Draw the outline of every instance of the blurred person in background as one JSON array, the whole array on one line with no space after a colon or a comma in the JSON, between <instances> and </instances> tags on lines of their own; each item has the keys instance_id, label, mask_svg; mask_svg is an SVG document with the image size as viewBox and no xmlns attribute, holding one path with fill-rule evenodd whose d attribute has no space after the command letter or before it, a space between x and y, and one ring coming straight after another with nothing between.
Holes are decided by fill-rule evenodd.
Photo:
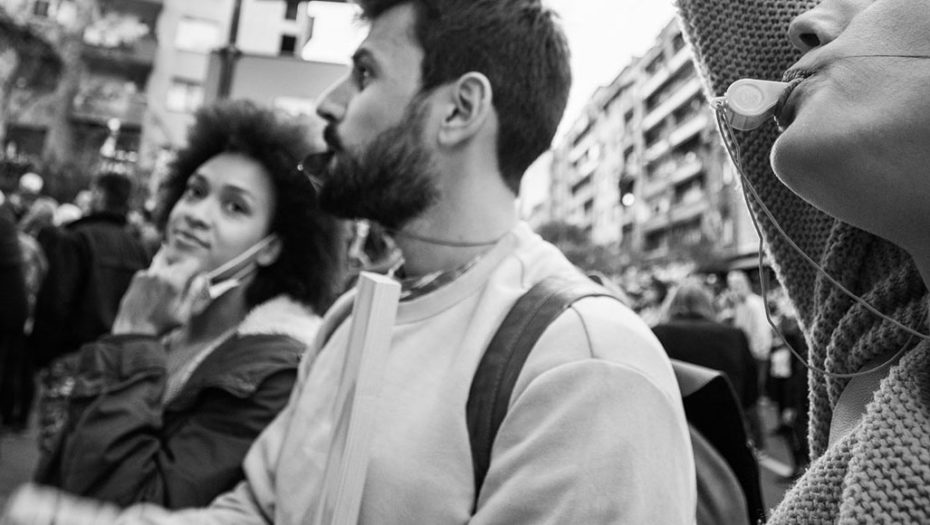
<instances>
[{"instance_id":1,"label":"blurred person in background","mask_svg":"<svg viewBox=\"0 0 930 525\"><path fill-rule=\"evenodd\" d=\"M78 192L73 200L73 204L78 207L81 215L87 215L93 212L93 204L94 198L92 190L86 189Z\"/></svg>"},{"instance_id":2,"label":"blurred person in background","mask_svg":"<svg viewBox=\"0 0 930 525\"><path fill-rule=\"evenodd\" d=\"M731 304L734 326L742 330L747 336L752 354L759 363L760 375L767 372L767 364L772 342L772 336L771 329L766 318L764 299L753 291L746 275L743 271L736 270L727 273L727 292ZM764 381L760 379L760 388L764 386Z\"/></svg>"},{"instance_id":3,"label":"blurred person in background","mask_svg":"<svg viewBox=\"0 0 930 525\"><path fill-rule=\"evenodd\" d=\"M726 297L732 316L732 324L744 332L748 340L750 349L757 363L757 390L761 396L765 394L769 375L769 359L773 340L771 328L766 317L765 304L762 297L753 292L748 278L742 270L734 270L727 274L727 286ZM749 416L750 431L757 447L763 448L765 439L760 406Z\"/></svg>"},{"instance_id":4,"label":"blurred person in background","mask_svg":"<svg viewBox=\"0 0 930 525\"><path fill-rule=\"evenodd\" d=\"M809 449L807 441L808 410L809 406L808 397L807 370L802 359L807 359L807 345L798 323L794 307L783 293L777 292L777 306L773 319L779 331L779 337L775 337L771 360L770 395L777 409L777 426L774 433L784 439L792 457L793 471L788 477L792 480L800 476L809 461ZM792 350L799 353L800 360L793 355Z\"/></svg>"},{"instance_id":5,"label":"blurred person in background","mask_svg":"<svg viewBox=\"0 0 930 525\"><path fill-rule=\"evenodd\" d=\"M28 401L22 399L25 352L24 347L24 328L28 311L26 290L23 269L23 262L15 219L12 209L0 206L0 430L23 431L26 426L28 415Z\"/></svg>"},{"instance_id":6,"label":"blurred person in background","mask_svg":"<svg viewBox=\"0 0 930 525\"><path fill-rule=\"evenodd\" d=\"M27 321L26 332L27 336L31 331L36 301L41 284L47 274L48 266L47 256L38 239L41 231L46 228L54 225L54 215L58 205L56 201L49 197L39 197L19 223L20 233L19 238L23 255L24 271L29 309L29 317Z\"/></svg>"},{"instance_id":7,"label":"blurred person in background","mask_svg":"<svg viewBox=\"0 0 930 525\"><path fill-rule=\"evenodd\" d=\"M635 309L637 313L647 325L652 326L661 321L663 313L663 307L668 297L669 285L664 281L652 275L649 275L646 283L642 290L641 295Z\"/></svg>"},{"instance_id":8,"label":"blurred person in background","mask_svg":"<svg viewBox=\"0 0 930 525\"><path fill-rule=\"evenodd\" d=\"M54 225L59 226L69 224L81 218L83 214L81 210L77 205L70 203L62 203L57 208L53 217L53 221Z\"/></svg>"},{"instance_id":9,"label":"blurred person in background","mask_svg":"<svg viewBox=\"0 0 930 525\"><path fill-rule=\"evenodd\" d=\"M757 382L756 362L751 353L746 336L740 329L718 322L712 295L703 284L693 278L689 278L673 290L663 315L663 321L651 328L671 358L725 372L744 411L750 411L758 400L759 392Z\"/></svg>"},{"instance_id":10,"label":"blurred person in background","mask_svg":"<svg viewBox=\"0 0 930 525\"><path fill-rule=\"evenodd\" d=\"M84 346L74 359L75 383L67 401L65 425L40 463L35 480L73 493L123 505L146 502L177 508L206 505L219 494L234 487L243 477L241 462L252 441L288 402L299 361L314 339L321 317L342 285L343 237L341 224L317 209L312 184L294 168L309 150L305 129L265 108L243 101L207 106L197 113L186 146L176 156L162 190L156 219L164 233L164 244L149 267L135 276L117 311L112 333ZM206 275L230 264L213 279Z\"/></svg>"},{"instance_id":11,"label":"blurred person in background","mask_svg":"<svg viewBox=\"0 0 930 525\"><path fill-rule=\"evenodd\" d=\"M33 203L40 195L44 186L44 180L39 174L32 172L28 172L20 176L18 183L17 190L9 196L9 201L14 213L16 222L19 221L27 214Z\"/></svg>"},{"instance_id":12,"label":"blurred person in background","mask_svg":"<svg viewBox=\"0 0 930 525\"><path fill-rule=\"evenodd\" d=\"M92 213L62 227L45 228L39 231L38 240L48 261L48 270L38 292L33 323L27 344L36 369L42 369L42 390L40 394L40 448L47 449L51 437L58 429L63 419L64 402L72 385L72 357L82 344L92 341L110 330L121 299L134 274L148 265L149 257L144 248L127 227L127 216L133 183L125 174L103 173L94 178L91 191L93 198Z\"/></svg>"}]
</instances>

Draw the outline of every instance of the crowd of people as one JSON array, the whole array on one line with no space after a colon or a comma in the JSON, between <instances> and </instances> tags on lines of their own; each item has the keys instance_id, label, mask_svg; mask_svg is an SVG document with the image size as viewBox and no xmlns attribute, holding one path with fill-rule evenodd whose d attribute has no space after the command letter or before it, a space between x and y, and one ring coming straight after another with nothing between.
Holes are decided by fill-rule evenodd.
<instances>
[{"instance_id":1,"label":"crowd of people","mask_svg":"<svg viewBox=\"0 0 930 525\"><path fill-rule=\"evenodd\" d=\"M145 267L150 256L146 236L127 219L133 183L128 176L112 173L102 173L95 178L93 185L81 198L83 209L72 203L58 204L55 200L42 194L44 182L39 174L30 172L20 176L18 188L0 202L0 219L4 223L6 292L7 312L3 320L16 320L8 327L2 354L3 366L0 370L0 388L4 393L0 423L6 431L21 432L28 422L33 405L36 372L41 370L44 383L49 386L61 377L58 358L74 352L82 343L109 330L115 310L129 280L136 271ZM39 404L43 413L42 422L52 428L45 417L52 408L44 395Z\"/></svg>"},{"instance_id":2,"label":"crowd of people","mask_svg":"<svg viewBox=\"0 0 930 525\"><path fill-rule=\"evenodd\" d=\"M791 455L793 471L788 480L797 479L807 465L807 372L801 361L792 356L792 351L806 356L806 345L790 302L779 285L767 290L764 298L755 292L746 273L735 269L722 277L715 274L687 276L676 283L665 283L653 277L654 288L663 290L665 295L648 295L652 301L635 303L634 309L653 304L655 320L651 326L670 358L725 372L743 411L744 421L755 448L760 451L766 447L767 432L764 412L768 406L774 406L775 428L771 433L784 440Z\"/></svg>"},{"instance_id":3,"label":"crowd of people","mask_svg":"<svg viewBox=\"0 0 930 525\"><path fill-rule=\"evenodd\" d=\"M780 126L735 133L721 112L721 137L732 151L781 289L761 298L742 271L710 284L694 277L671 285L651 279L639 315L604 286L596 286L516 216L522 172L551 145L572 84L568 46L555 14L538 0L358 0L370 31L353 56L351 71L317 101L327 150L314 152L305 128L266 108L238 100L201 108L158 196L156 242L127 219L131 180L101 173L90 190L90 211L76 219L41 197L41 177L29 175L0 211L2 422L16 429L26 424L35 365L43 369L42 457L33 483L14 494L2 519L11 524L520 523L663 523L788 523L925 523L930 521L930 395L927 302L923 180L930 123L923 90L930 74L930 11L925 0L678 1L682 24L708 91L721 94L735 79L785 77L785 91L774 111ZM792 445L798 481L768 517L728 457L693 420L697 377L727 377L723 395L743 411L734 428L762 444L758 405L763 393L778 407L780 432ZM370 313L396 319L384 331L374 396L352 373L365 324L363 286L345 291L347 258L390 275L380 282L399 296L395 310ZM367 220L372 242L348 241L346 220ZM525 350L485 356L501 340ZM535 330L539 338L523 346L520 337ZM362 439L352 428L375 429ZM530 310L525 298L544 298Z\"/></svg>"}]
</instances>

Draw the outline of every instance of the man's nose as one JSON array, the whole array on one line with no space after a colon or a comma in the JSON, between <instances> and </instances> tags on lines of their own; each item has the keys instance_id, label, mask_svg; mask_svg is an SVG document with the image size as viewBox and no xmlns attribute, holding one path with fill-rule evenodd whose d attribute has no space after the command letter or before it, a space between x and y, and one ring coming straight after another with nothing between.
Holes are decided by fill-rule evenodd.
<instances>
[{"instance_id":1,"label":"man's nose","mask_svg":"<svg viewBox=\"0 0 930 525\"><path fill-rule=\"evenodd\" d=\"M348 74L332 85L320 96L316 111L319 116L330 122L339 121L343 118L350 94L349 91L349 76Z\"/></svg>"},{"instance_id":2,"label":"man's nose","mask_svg":"<svg viewBox=\"0 0 930 525\"><path fill-rule=\"evenodd\" d=\"M815 7L796 17L789 26L788 36L795 47L805 53L814 49L825 45L837 38L855 16L869 5L874 0L824 0Z\"/></svg>"}]
</instances>

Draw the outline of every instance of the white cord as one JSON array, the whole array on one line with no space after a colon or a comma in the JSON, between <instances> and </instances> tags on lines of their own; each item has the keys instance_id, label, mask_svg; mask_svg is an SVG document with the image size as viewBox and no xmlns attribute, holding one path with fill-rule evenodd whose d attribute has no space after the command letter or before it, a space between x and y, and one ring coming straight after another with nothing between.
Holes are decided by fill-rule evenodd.
<instances>
[{"instance_id":1,"label":"white cord","mask_svg":"<svg viewBox=\"0 0 930 525\"><path fill-rule=\"evenodd\" d=\"M724 145L742 181L744 199L749 207L751 194L756 203L778 233L798 255L837 288L862 306L868 311L907 332L910 336L900 350L889 359L869 369L851 373L834 373L819 368L809 363L786 339L771 318L768 302L764 300L766 317L769 324L793 354L808 369L832 378L851 378L871 373L898 359L907 349L915 336L924 340L930 340L930 335L924 334L903 324L895 319L883 313L840 283L799 247L784 230L767 207L758 193L742 170L741 153L733 131L726 119L725 108L726 100L720 97L712 100L711 105L714 110L718 129L723 139ZM764 297L767 279L764 274L763 247L762 231L754 214L750 213L753 225L759 237L759 266L761 290Z\"/></svg>"}]
</instances>

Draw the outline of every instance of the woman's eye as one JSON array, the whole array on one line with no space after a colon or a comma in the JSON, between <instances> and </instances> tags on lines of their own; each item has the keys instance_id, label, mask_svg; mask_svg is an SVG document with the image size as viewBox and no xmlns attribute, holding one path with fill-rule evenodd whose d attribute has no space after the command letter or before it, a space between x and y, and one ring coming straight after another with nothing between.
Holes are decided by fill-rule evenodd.
<instances>
[{"instance_id":1,"label":"woman's eye","mask_svg":"<svg viewBox=\"0 0 930 525\"><path fill-rule=\"evenodd\" d=\"M205 190L201 186L192 184L187 186L182 197L188 199L192 198L197 199L202 198L205 194Z\"/></svg>"},{"instance_id":2,"label":"woman's eye","mask_svg":"<svg viewBox=\"0 0 930 525\"><path fill-rule=\"evenodd\" d=\"M236 201L227 201L224 206L227 212L233 214L247 214L249 210L248 207L241 203Z\"/></svg>"}]
</instances>

